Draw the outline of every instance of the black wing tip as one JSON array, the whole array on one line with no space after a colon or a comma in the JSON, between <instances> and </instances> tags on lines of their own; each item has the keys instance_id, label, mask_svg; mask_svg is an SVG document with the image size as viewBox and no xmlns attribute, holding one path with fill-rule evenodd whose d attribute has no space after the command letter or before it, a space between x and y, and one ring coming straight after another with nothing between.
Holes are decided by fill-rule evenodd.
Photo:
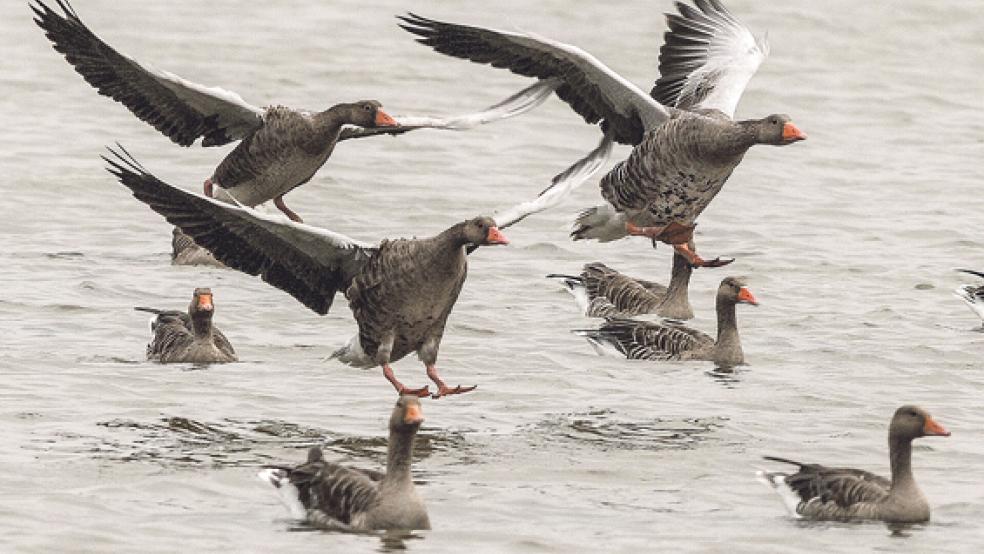
<instances>
[{"instance_id":1,"label":"black wing tip","mask_svg":"<svg viewBox=\"0 0 984 554\"><path fill-rule=\"evenodd\" d=\"M982 272L974 270L959 268L958 268L954 271L970 274L979 277L984 278L984 272Z\"/></svg>"},{"instance_id":2,"label":"black wing tip","mask_svg":"<svg viewBox=\"0 0 984 554\"><path fill-rule=\"evenodd\" d=\"M764 460L795 465L799 467L804 467L809 464L807 464L786 458L775 456L763 456Z\"/></svg>"}]
</instances>

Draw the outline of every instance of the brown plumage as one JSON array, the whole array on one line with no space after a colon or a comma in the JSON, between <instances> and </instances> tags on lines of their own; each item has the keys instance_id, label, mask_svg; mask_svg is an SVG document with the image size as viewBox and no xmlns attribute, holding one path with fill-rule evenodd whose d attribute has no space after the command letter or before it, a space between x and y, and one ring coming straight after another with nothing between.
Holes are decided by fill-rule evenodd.
<instances>
[{"instance_id":1,"label":"brown plumage","mask_svg":"<svg viewBox=\"0 0 984 554\"><path fill-rule=\"evenodd\" d=\"M213 325L212 320L214 312L213 296L210 288L196 288L187 312L140 307L134 310L156 314L156 318L151 322L152 339L147 348L147 359L163 363L223 363L239 361L231 344L221 331Z\"/></svg>"},{"instance_id":2,"label":"brown plumage","mask_svg":"<svg viewBox=\"0 0 984 554\"><path fill-rule=\"evenodd\" d=\"M337 291L344 291L359 327L359 334L333 357L360 367L382 366L384 374L400 394L429 395L428 386L410 390L396 379L389 364L415 351L426 367L429 378L439 387L435 397L470 391L476 387L447 387L434 366L447 319L467 275L467 248L508 243L491 218L480 217L464 221L431 238L386 240L373 248L337 233L272 217L178 189L155 178L123 150L113 159L106 158L111 172L141 200L212 253L227 266L261 278L288 293L319 314L327 313Z\"/></svg>"},{"instance_id":3,"label":"brown plumage","mask_svg":"<svg viewBox=\"0 0 984 554\"><path fill-rule=\"evenodd\" d=\"M799 518L819 520L878 520L897 523L915 523L928 521L930 517L929 504L916 483L911 470L912 441L923 436L950 436L949 432L937 423L925 410L908 404L897 409L890 423L888 436L891 473L891 480L863 470L802 463L783 458L768 456L766 460L794 464L800 469L795 473L770 472L760 471L757 476L780 495L792 515Z\"/></svg>"},{"instance_id":4,"label":"brown plumage","mask_svg":"<svg viewBox=\"0 0 984 554\"><path fill-rule=\"evenodd\" d=\"M722 367L731 367L745 363L737 325L736 304L743 303L757 305L757 301L741 279L729 276L720 283L716 299L716 306L718 322L717 339L703 332L670 320L656 322L619 318L610 319L598 329L574 331L577 335L584 336L597 350L612 347L627 358L655 361L678 360L709 360Z\"/></svg>"},{"instance_id":5,"label":"brown plumage","mask_svg":"<svg viewBox=\"0 0 984 554\"><path fill-rule=\"evenodd\" d=\"M646 314L656 314L662 317L680 320L692 319L693 313L688 297L688 289L692 268L685 258L675 254L669 286L625 275L599 262L585 264L579 276L552 274L547 277L561 279L586 317L623 318Z\"/></svg>"},{"instance_id":6,"label":"brown plumage","mask_svg":"<svg viewBox=\"0 0 984 554\"><path fill-rule=\"evenodd\" d=\"M419 399L412 396L403 396L397 402L391 414L387 447L387 465L385 473L346 467L325 461L321 450L314 446L309 452L307 462L295 467L269 466L258 474L260 479L274 486L292 514L322 528L351 531L392 530L430 530L430 523L425 505L415 491L411 470L414 438L423 420Z\"/></svg>"}]
</instances>

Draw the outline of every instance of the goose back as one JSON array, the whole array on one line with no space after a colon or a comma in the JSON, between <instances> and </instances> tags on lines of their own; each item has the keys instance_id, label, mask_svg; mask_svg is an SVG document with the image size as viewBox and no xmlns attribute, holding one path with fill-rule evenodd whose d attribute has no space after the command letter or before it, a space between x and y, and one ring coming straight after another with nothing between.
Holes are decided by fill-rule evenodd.
<instances>
[{"instance_id":1,"label":"goose back","mask_svg":"<svg viewBox=\"0 0 984 554\"><path fill-rule=\"evenodd\" d=\"M202 336L196 336L191 318L188 313L170 310L161 310L153 308L139 307L135 310L157 314L151 325L153 336L147 346L146 353L148 360L164 363L223 363L239 361L234 348L222 332L211 323L211 317L208 321L209 332Z\"/></svg>"}]
</instances>

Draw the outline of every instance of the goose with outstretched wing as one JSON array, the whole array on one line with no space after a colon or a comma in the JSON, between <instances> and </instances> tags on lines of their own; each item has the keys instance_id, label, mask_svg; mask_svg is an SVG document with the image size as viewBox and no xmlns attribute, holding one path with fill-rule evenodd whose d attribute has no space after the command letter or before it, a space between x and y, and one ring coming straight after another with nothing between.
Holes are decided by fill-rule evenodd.
<instances>
[{"instance_id":1,"label":"goose with outstretched wing","mask_svg":"<svg viewBox=\"0 0 984 554\"><path fill-rule=\"evenodd\" d=\"M135 115L180 145L188 147L200 138L202 146L220 146L235 141L241 141L221 162L204 184L205 194L254 206L270 200L291 219L300 222L301 218L284 204L284 195L310 180L331 155L338 141L382 134L400 134L422 128L460 130L518 115L542 103L558 83L554 81L541 81L483 111L448 118L418 117L395 118L382 111L379 101L371 100L337 104L323 111L310 111L277 106L262 108L251 105L237 94L217 87L206 87L138 62L118 52L89 29L66 0L56 0L60 13L39 0L34 1L35 20L54 46L86 81L102 94L122 103Z\"/></svg>"},{"instance_id":2,"label":"goose with outstretched wing","mask_svg":"<svg viewBox=\"0 0 984 554\"><path fill-rule=\"evenodd\" d=\"M467 392L476 387L448 387L440 377L434 365L447 320L467 276L467 254L480 246L508 244L501 230L534 213L550 207L557 199L550 191L569 189L584 181L599 166L598 155L587 157L556 178L554 186L536 199L492 217L478 217L458 223L430 238L386 240L372 246L341 234L183 190L155 178L121 147L106 158L109 171L140 200L209 251L226 266L260 278L284 291L318 314L327 314L337 291L345 294L360 332L332 357L356 367L381 366L385 376L400 394L429 395L429 387L409 388L396 379L390 364L415 351L437 387L436 397Z\"/></svg>"},{"instance_id":3,"label":"goose with outstretched wing","mask_svg":"<svg viewBox=\"0 0 984 554\"><path fill-rule=\"evenodd\" d=\"M600 186L605 203L581 212L571 236L575 239L616 240L634 234L670 244L694 266L721 266L732 260L704 260L688 246L697 217L708 206L751 146L758 144L787 145L807 138L786 115L777 114L754 120L734 121L734 111L746 85L768 53L766 41L757 39L717 0L694 0L694 6L677 2L678 14L667 14L669 28L660 52L660 77L649 95L580 48L536 35L448 23L411 14L401 17L401 27L418 36L417 41L443 54L509 70L520 75L560 81L555 93L588 123L599 123L606 138L634 147L628 159L621 162L602 178Z\"/></svg>"}]
</instances>

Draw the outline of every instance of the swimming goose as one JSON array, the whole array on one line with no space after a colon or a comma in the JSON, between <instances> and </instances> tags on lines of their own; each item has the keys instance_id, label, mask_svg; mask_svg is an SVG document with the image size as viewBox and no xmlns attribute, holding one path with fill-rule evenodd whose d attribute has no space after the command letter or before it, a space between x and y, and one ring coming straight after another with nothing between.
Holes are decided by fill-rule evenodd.
<instances>
[{"instance_id":1,"label":"swimming goose","mask_svg":"<svg viewBox=\"0 0 984 554\"><path fill-rule=\"evenodd\" d=\"M955 295L966 303L969 308L982 320L982 325L984 325L984 285L969 285L960 285L954 292ZM972 270L964 269L958 269L958 271L984 278L984 273Z\"/></svg>"},{"instance_id":2,"label":"swimming goose","mask_svg":"<svg viewBox=\"0 0 984 554\"><path fill-rule=\"evenodd\" d=\"M397 402L390 417L386 472L369 471L341 466L324 460L322 452L318 447L311 448L306 463L293 467L269 466L258 474L259 478L275 487L280 497L295 518L303 519L320 528L350 531L393 530L429 530L430 524L425 505L415 490L411 470L414 437L424 419L419 400L413 396L401 396Z\"/></svg>"},{"instance_id":3,"label":"swimming goose","mask_svg":"<svg viewBox=\"0 0 984 554\"><path fill-rule=\"evenodd\" d=\"M768 53L766 40L758 39L716 0L694 0L696 8L677 2L678 14L667 14L669 28L660 52L660 76L649 96L582 49L537 35L447 23L410 14L401 18L401 27L419 37L417 41L447 55L507 69L521 75L562 81L555 93L590 124L601 122L604 139L634 146L628 159L616 165L600 182L604 204L583 211L577 220L572 238L610 241L634 234L669 243L695 267L724 265L734 260L704 260L688 247L696 219L714 198L751 145L787 145L807 138L786 115L777 114L754 120L733 121L735 109L748 82Z\"/></svg>"},{"instance_id":4,"label":"swimming goose","mask_svg":"<svg viewBox=\"0 0 984 554\"><path fill-rule=\"evenodd\" d=\"M374 247L334 232L266 214L185 191L157 179L120 147L112 159L104 157L110 172L140 200L213 253L218 260L233 269L256 276L288 293L317 314L327 314L337 291L344 291L360 332L333 356L341 361L359 367L381 366L386 378L400 394L429 395L428 385L414 390L405 386L395 378L390 364L415 351L438 389L434 397L469 392L476 387L448 387L441 379L434 365L447 320L467 275L467 253L480 246L508 244L501 230L550 205L556 198L549 190L532 200L498 214L494 218L478 217L458 223L431 238L385 240ZM562 189L595 169L596 158L575 166L557 178L552 190Z\"/></svg>"},{"instance_id":5,"label":"swimming goose","mask_svg":"<svg viewBox=\"0 0 984 554\"><path fill-rule=\"evenodd\" d=\"M878 520L895 523L915 523L928 521L930 517L930 506L913 478L911 466L912 440L925 436L951 436L949 432L924 410L916 406L906 405L896 410L889 427L889 452L891 468L891 480L859 469L828 467L817 464L807 464L783 458L767 456L766 460L792 464L799 468L796 473L769 472L757 471L758 478L777 492L792 515L797 518L817 520Z\"/></svg>"},{"instance_id":6,"label":"swimming goose","mask_svg":"<svg viewBox=\"0 0 984 554\"><path fill-rule=\"evenodd\" d=\"M560 279L572 295L585 316L606 318L627 317L652 313L664 317L680 320L692 319L693 313L688 297L688 287L692 269L686 258L674 253L671 279L668 287L654 282L627 276L599 262L587 263L579 276L551 274L546 277Z\"/></svg>"},{"instance_id":7,"label":"swimming goose","mask_svg":"<svg viewBox=\"0 0 984 554\"><path fill-rule=\"evenodd\" d=\"M147 348L147 359L163 363L223 363L239 361L231 344L221 331L213 325L212 320L214 312L213 297L210 288L196 288L187 312L143 307L136 307L135 310L157 314L151 324L152 339Z\"/></svg>"},{"instance_id":8,"label":"swimming goose","mask_svg":"<svg viewBox=\"0 0 984 554\"><path fill-rule=\"evenodd\" d=\"M284 195L310 180L329 157L338 141L386 133L395 135L422 128L463 129L520 114L538 105L548 97L556 83L548 82L538 83L481 112L449 118L409 117L399 121L382 111L379 101L371 100L337 104L321 112L274 106L263 109L247 103L238 94L219 88L199 85L168 72L153 69L119 53L87 28L66 0L56 0L63 13L59 14L40 1L30 6L36 15L35 22L43 29L53 45L87 82L103 94L121 103L139 118L153 126L179 145L190 146L200 137L202 146L220 146L239 140L239 144L225 157L204 184L205 194L254 206L272 199L277 208L294 221L302 219L284 204ZM347 129L353 125L362 129Z\"/></svg>"},{"instance_id":9,"label":"swimming goose","mask_svg":"<svg viewBox=\"0 0 984 554\"><path fill-rule=\"evenodd\" d=\"M742 278L728 277L721 282L717 294L716 305L718 323L716 339L696 329L690 328L672 320L653 322L620 318L610 319L598 329L573 331L578 335L584 337L600 352L610 346L629 359L639 359L655 361L676 360L707 360L723 367L731 367L745 363L736 318L736 305L740 303L759 305Z\"/></svg>"}]
</instances>

